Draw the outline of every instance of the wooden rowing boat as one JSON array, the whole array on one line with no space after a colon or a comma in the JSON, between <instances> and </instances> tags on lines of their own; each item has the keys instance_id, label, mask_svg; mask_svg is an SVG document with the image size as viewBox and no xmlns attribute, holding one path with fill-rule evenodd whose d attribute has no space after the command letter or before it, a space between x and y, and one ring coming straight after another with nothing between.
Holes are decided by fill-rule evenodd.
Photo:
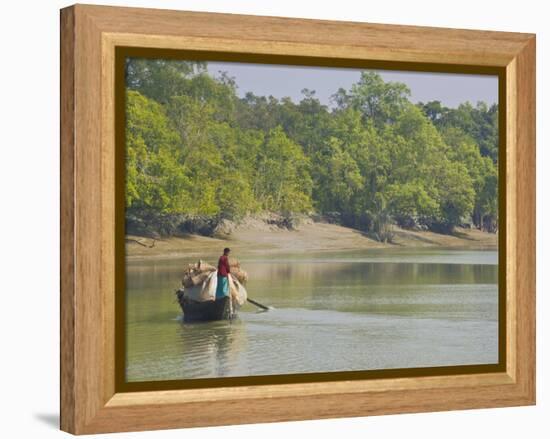
<instances>
[{"instance_id":1,"label":"wooden rowing boat","mask_svg":"<svg viewBox=\"0 0 550 439\"><path fill-rule=\"evenodd\" d=\"M217 300L200 302L189 299L182 294L180 294L181 289L178 293L178 301L183 312L184 322L194 322L224 320L230 320L236 318L236 313L234 309L231 305L229 297L225 297Z\"/></svg>"}]
</instances>

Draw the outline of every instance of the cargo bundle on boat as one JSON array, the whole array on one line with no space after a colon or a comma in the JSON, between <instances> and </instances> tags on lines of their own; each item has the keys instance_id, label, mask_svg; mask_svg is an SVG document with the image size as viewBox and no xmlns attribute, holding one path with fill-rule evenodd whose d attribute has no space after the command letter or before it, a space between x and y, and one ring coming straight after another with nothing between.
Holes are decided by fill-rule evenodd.
<instances>
[{"instance_id":1,"label":"cargo bundle on boat","mask_svg":"<svg viewBox=\"0 0 550 439\"><path fill-rule=\"evenodd\" d=\"M226 320L236 317L237 309L247 301L247 292L244 286L248 278L247 273L241 269L238 261L230 259L230 272L228 276L229 290L229 296L216 299L217 280L217 271L215 267L201 260L194 264L190 264L185 270L182 281L182 287L175 293L184 315L184 322Z\"/></svg>"}]
</instances>

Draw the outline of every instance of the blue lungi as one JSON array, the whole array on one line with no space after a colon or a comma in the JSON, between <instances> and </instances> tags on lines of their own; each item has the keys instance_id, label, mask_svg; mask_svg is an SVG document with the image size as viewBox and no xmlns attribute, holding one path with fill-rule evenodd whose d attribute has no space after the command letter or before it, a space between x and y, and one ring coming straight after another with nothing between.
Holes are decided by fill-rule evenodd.
<instances>
[{"instance_id":1,"label":"blue lungi","mask_svg":"<svg viewBox=\"0 0 550 439\"><path fill-rule=\"evenodd\" d=\"M218 275L217 278L216 299L220 299L224 297L229 296L229 286L228 277L226 276L222 276Z\"/></svg>"}]
</instances>

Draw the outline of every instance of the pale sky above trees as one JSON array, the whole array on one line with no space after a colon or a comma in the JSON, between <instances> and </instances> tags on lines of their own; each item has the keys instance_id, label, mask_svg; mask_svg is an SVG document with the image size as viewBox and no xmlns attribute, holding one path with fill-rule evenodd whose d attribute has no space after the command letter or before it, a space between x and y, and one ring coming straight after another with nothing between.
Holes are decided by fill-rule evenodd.
<instances>
[{"instance_id":1,"label":"pale sky above trees","mask_svg":"<svg viewBox=\"0 0 550 439\"><path fill-rule=\"evenodd\" d=\"M208 72L218 77L220 71L225 71L236 80L239 96L243 96L248 92L263 96L272 95L277 98L291 97L294 102L299 102L302 96L300 91L305 88L316 90L316 96L323 104L331 106L330 97L341 87L347 89L359 79L361 70L353 69L268 65L224 62L220 63L208 62ZM498 102L498 77L489 75L435 73L377 70L385 81L403 82L411 89L411 102L426 102L438 100L447 107L455 108L461 103L468 101L475 105L479 100L491 105Z\"/></svg>"}]
</instances>

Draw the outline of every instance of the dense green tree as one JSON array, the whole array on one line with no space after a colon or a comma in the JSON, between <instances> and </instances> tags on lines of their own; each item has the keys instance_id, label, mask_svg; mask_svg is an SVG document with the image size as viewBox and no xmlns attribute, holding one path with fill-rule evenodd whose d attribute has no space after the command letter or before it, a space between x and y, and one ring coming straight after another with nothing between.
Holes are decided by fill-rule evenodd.
<instances>
[{"instance_id":1,"label":"dense green tree","mask_svg":"<svg viewBox=\"0 0 550 439\"><path fill-rule=\"evenodd\" d=\"M393 183L388 185L385 190L385 199L389 200L388 204L392 216L398 224L405 226L413 225L416 223L427 223L438 217L439 209L439 204L434 196L433 191L428 190L420 179L399 183Z\"/></svg>"},{"instance_id":2,"label":"dense green tree","mask_svg":"<svg viewBox=\"0 0 550 439\"><path fill-rule=\"evenodd\" d=\"M156 210L163 213L173 213L184 212L192 201L187 168L181 163L181 156L178 149L179 138L176 132L171 129L168 119L162 106L134 91L128 91L127 96L127 119L126 130L127 160L126 193L127 207L135 209Z\"/></svg>"},{"instance_id":3,"label":"dense green tree","mask_svg":"<svg viewBox=\"0 0 550 439\"><path fill-rule=\"evenodd\" d=\"M497 174L498 170L490 157L483 156L479 148L474 139L459 128L455 127L446 127L442 133L446 143L449 147L449 151L448 156L453 160L464 164L472 180L473 186L475 193L475 202L473 211L471 216L473 223L476 227L494 231L498 217L498 178Z\"/></svg>"},{"instance_id":4,"label":"dense green tree","mask_svg":"<svg viewBox=\"0 0 550 439\"><path fill-rule=\"evenodd\" d=\"M361 173L359 167L349 151L343 149L342 140L332 136L323 148L316 152L313 159L315 169L311 172L314 176L314 191L313 196L317 210L323 212L329 212L333 211L356 214L361 210L357 208L358 199L364 190L364 177Z\"/></svg>"},{"instance_id":5,"label":"dense green tree","mask_svg":"<svg viewBox=\"0 0 550 439\"><path fill-rule=\"evenodd\" d=\"M394 82L385 82L380 75L372 71L363 71L361 75L359 82L353 85L349 91L341 89L335 94L334 99L341 108L350 106L360 110L365 120L371 120L380 127L384 124L393 122L398 116L406 105L409 104L410 90L405 84Z\"/></svg>"},{"instance_id":6,"label":"dense green tree","mask_svg":"<svg viewBox=\"0 0 550 439\"><path fill-rule=\"evenodd\" d=\"M311 178L309 174L309 161L299 146L287 137L281 127L277 127L269 132L259 152L257 159L257 171L254 177L254 194L263 209L287 214L292 213L307 212L311 211Z\"/></svg>"},{"instance_id":7,"label":"dense green tree","mask_svg":"<svg viewBox=\"0 0 550 439\"><path fill-rule=\"evenodd\" d=\"M474 140L478 147L482 156L487 156L491 158L495 164L498 160L498 106L494 104L490 106L483 102L479 102L475 107L468 102L461 104L455 109L443 107L439 101L433 101L426 104L419 103L419 106L439 129L443 129L447 127L451 127L458 128L468 135Z\"/></svg>"},{"instance_id":8,"label":"dense green tree","mask_svg":"<svg viewBox=\"0 0 550 439\"><path fill-rule=\"evenodd\" d=\"M446 232L452 232L454 227L462 222L466 215L473 211L475 194L471 179L468 174L468 170L464 164L457 162L449 162L445 161L436 168L436 178L439 184L437 189L439 205L439 213L434 224L436 230Z\"/></svg>"},{"instance_id":9,"label":"dense green tree","mask_svg":"<svg viewBox=\"0 0 550 439\"><path fill-rule=\"evenodd\" d=\"M205 63L171 60L135 58L128 58L126 64L126 84L128 89L137 91L147 97L155 100L160 103L164 104L168 102L169 98L173 96L186 94L189 88L189 78L199 72L205 72Z\"/></svg>"}]
</instances>

